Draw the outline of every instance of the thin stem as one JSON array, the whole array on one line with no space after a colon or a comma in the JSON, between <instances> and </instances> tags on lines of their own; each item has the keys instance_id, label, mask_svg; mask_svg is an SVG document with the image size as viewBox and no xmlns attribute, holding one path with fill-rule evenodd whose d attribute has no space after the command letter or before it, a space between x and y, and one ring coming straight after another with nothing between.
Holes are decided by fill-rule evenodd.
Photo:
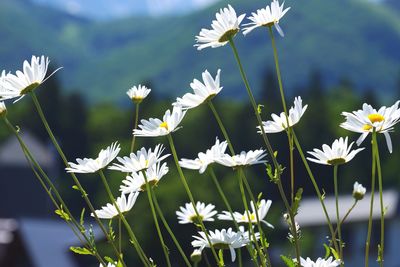
<instances>
[{"instance_id":1,"label":"thin stem","mask_svg":"<svg viewBox=\"0 0 400 267\"><path fill-rule=\"evenodd\" d=\"M134 128L133 128L134 130L137 129L138 125L139 111L139 105L141 104L137 103L136 106L135 111L135 115ZM130 151L131 153L133 152L136 138L136 137L133 133L132 139Z\"/></svg>"},{"instance_id":2,"label":"thin stem","mask_svg":"<svg viewBox=\"0 0 400 267\"><path fill-rule=\"evenodd\" d=\"M29 149L24 142L20 136L18 132L5 116L4 121L9 129L16 137L30 166L35 175L42 186L50 198L57 209L62 210L68 215L72 222L72 225L66 220L67 223L76 236L81 242L82 244L86 244L81 238L78 232L83 236L89 246L95 254L95 256L99 261L101 263L105 263L95 247L91 245L90 239L86 235L84 230L80 224L76 220L72 214L63 200L57 189L47 175L43 170L38 163L34 158ZM60 203L60 206L56 201L51 193L52 190ZM50 186L50 189L47 188L46 183ZM46 182L39 176L42 175ZM40 174L35 170L36 167L40 173ZM78 230L78 231L74 228L75 226Z\"/></svg>"},{"instance_id":3,"label":"thin stem","mask_svg":"<svg viewBox=\"0 0 400 267\"><path fill-rule=\"evenodd\" d=\"M232 220L235 226L237 231L240 231L239 226L233 214L233 211L225 195L219 182L218 181L214 171L212 167L210 166L209 165L208 170L210 175L214 183L217 188L219 194L222 199L232 218ZM250 244L246 246L255 266L259 266L258 263L257 257L255 257L255 254L253 250L253 248Z\"/></svg>"},{"instance_id":4,"label":"thin stem","mask_svg":"<svg viewBox=\"0 0 400 267\"><path fill-rule=\"evenodd\" d=\"M355 200L355 201L351 207L347 212L338 225L343 225L343 224L349 215L356 205L358 201L359 200ZM338 230L337 228L335 231L335 236Z\"/></svg>"},{"instance_id":5,"label":"thin stem","mask_svg":"<svg viewBox=\"0 0 400 267\"><path fill-rule=\"evenodd\" d=\"M119 250L121 254L122 252L122 221L120 217L118 219L118 225L119 241Z\"/></svg>"},{"instance_id":6,"label":"thin stem","mask_svg":"<svg viewBox=\"0 0 400 267\"><path fill-rule=\"evenodd\" d=\"M378 177L379 196L380 200L381 220L381 233L380 231L381 238L380 243L380 247L378 251L378 260L380 267L383 267L384 257L384 221L385 211L383 201L383 183L380 159L378 142L377 141L376 132L374 132L373 135L373 144L375 151L375 157L377 169Z\"/></svg>"},{"instance_id":7,"label":"thin stem","mask_svg":"<svg viewBox=\"0 0 400 267\"><path fill-rule=\"evenodd\" d=\"M278 187L279 192L284 203L286 209L288 213L291 224L291 230L294 240L297 263L300 263L300 250L298 236L296 229L296 225L294 217L293 211L290 206L286 196L284 192L282 184L280 179L279 178L276 182Z\"/></svg>"},{"instance_id":8,"label":"thin stem","mask_svg":"<svg viewBox=\"0 0 400 267\"><path fill-rule=\"evenodd\" d=\"M289 152L290 170L290 174L291 180L290 178L291 184L291 203L293 206L294 201L295 183L294 164L294 149L293 138L291 134L291 131L288 131L287 133L289 145Z\"/></svg>"},{"instance_id":9,"label":"thin stem","mask_svg":"<svg viewBox=\"0 0 400 267\"><path fill-rule=\"evenodd\" d=\"M159 206L158 201L156 195L151 187L150 186L151 193L152 191L153 202L157 212L160 217L162 222L163 222L164 226L170 235L177 248L185 262L185 264L189 267L191 267L191 264L184 252L179 242L168 224L166 220L160 207Z\"/></svg>"},{"instance_id":10,"label":"thin stem","mask_svg":"<svg viewBox=\"0 0 400 267\"><path fill-rule=\"evenodd\" d=\"M369 250L371 237L372 229L372 220L374 200L375 183L377 182L375 181L376 175L376 163L375 154L376 152L374 146L374 141L372 137L372 144L371 142L372 150L372 163L371 184L371 191L370 206L370 210L368 224L367 237L366 241L365 256L365 267L369 267ZM372 135L373 137L374 135L374 131Z\"/></svg>"},{"instance_id":11,"label":"thin stem","mask_svg":"<svg viewBox=\"0 0 400 267\"><path fill-rule=\"evenodd\" d=\"M245 213L247 217L248 222L249 232L253 238L255 243L257 252L260 257L261 263L262 266L266 266L266 260L264 255L261 250L254 232L254 230L252 226L252 216L250 215L249 208L247 202L246 196L244 190L243 182L243 178L242 178L244 175L242 167L238 167L238 181L242 199L243 204L245 209ZM256 205L256 202L252 204ZM257 211L254 212L257 213Z\"/></svg>"},{"instance_id":12,"label":"thin stem","mask_svg":"<svg viewBox=\"0 0 400 267\"><path fill-rule=\"evenodd\" d=\"M167 264L167 266L171 267L168 250L167 246L165 244L159 225L153 201L152 193L148 181L147 176L145 171L142 171L145 181L147 195L151 210L153 218L156 228L159 238L164 254Z\"/></svg>"},{"instance_id":13,"label":"thin stem","mask_svg":"<svg viewBox=\"0 0 400 267\"><path fill-rule=\"evenodd\" d=\"M334 190L335 196L336 212L337 226L339 242L339 255L341 262L341 266L343 266L343 260L344 262L343 255L343 249L341 233L340 217L339 210L339 204L338 185L338 181L337 175L338 169L338 165L334 165Z\"/></svg>"},{"instance_id":14,"label":"thin stem","mask_svg":"<svg viewBox=\"0 0 400 267\"><path fill-rule=\"evenodd\" d=\"M242 257L241 248L238 248L237 251L238 261L238 265L239 267L243 267Z\"/></svg>"},{"instance_id":15,"label":"thin stem","mask_svg":"<svg viewBox=\"0 0 400 267\"><path fill-rule=\"evenodd\" d=\"M336 238L335 237L335 233L328 213L324 202L324 199L317 184L313 174L309 165L307 161L301 146L293 129L292 130L292 135L294 139L295 144L301 158L309 176L319 199L328 225L329 229L331 233L332 239L333 244L336 251L339 251L339 249Z\"/></svg>"},{"instance_id":16,"label":"thin stem","mask_svg":"<svg viewBox=\"0 0 400 267\"><path fill-rule=\"evenodd\" d=\"M74 173L70 173L70 174L83 197L90 210L94 215L94 217L99 226L106 237L108 242L110 243L119 260L126 267L126 265L119 253L117 248L108 233L106 229L98 217L93 206L88 197L86 192L83 187ZM69 167L69 165L66 157L58 143L46 119L38 100L34 92L30 92L33 101L38 113L47 132L51 140L63 161L66 167Z\"/></svg>"},{"instance_id":17,"label":"thin stem","mask_svg":"<svg viewBox=\"0 0 400 267\"><path fill-rule=\"evenodd\" d=\"M287 114L288 114L287 109L284 93L282 81L280 69L278 56L277 49L274 36L273 33L272 26L269 27L269 31L273 50L275 64L276 72L278 80L279 87L281 98L282 103L284 111L284 112L286 115L287 121L287 125L289 126Z\"/></svg>"},{"instance_id":18,"label":"thin stem","mask_svg":"<svg viewBox=\"0 0 400 267\"><path fill-rule=\"evenodd\" d=\"M278 162L275 156L274 157L274 153L273 149L265 132L260 115L258 111L257 105L251 89L246 75L243 68L237 49L234 43L232 38L229 38L229 43L233 51L236 60L238 65L241 76L246 88L251 103L253 107L254 112L256 116L258 124L260 128L264 142L267 148L268 152L272 159L275 169L279 169L280 167Z\"/></svg>"},{"instance_id":19,"label":"thin stem","mask_svg":"<svg viewBox=\"0 0 400 267\"><path fill-rule=\"evenodd\" d=\"M179 175L179 176L187 194L192 204L197 217L197 218L201 218L196 207L196 204L186 179L180 166L177 154L171 134L168 134L167 136L171 150ZM214 247L213 246L211 240L209 239L209 235L207 230L206 229L202 220L199 220L200 226L205 235L215 260L220 267L219 259Z\"/></svg>"},{"instance_id":20,"label":"thin stem","mask_svg":"<svg viewBox=\"0 0 400 267\"><path fill-rule=\"evenodd\" d=\"M147 257L145 257L144 253L138 242L136 237L133 232L129 224L126 220L125 217L121 211L112 193L106 178L103 171L99 170L98 172L100 176L107 193L113 205L116 209L118 213L119 216L124 224L126 229L127 229L128 233L135 248L138 252L139 256L144 264L147 266L151 266L151 264L147 261Z\"/></svg>"},{"instance_id":21,"label":"thin stem","mask_svg":"<svg viewBox=\"0 0 400 267\"><path fill-rule=\"evenodd\" d=\"M232 155L234 155L235 154L233 146L228 134L220 117L212 102L210 101L207 102L219 126L224 137L228 144L228 147Z\"/></svg>"},{"instance_id":22,"label":"thin stem","mask_svg":"<svg viewBox=\"0 0 400 267\"><path fill-rule=\"evenodd\" d=\"M219 126L224 137L228 144L228 147L232 156L236 154L234 150L233 145L219 115L217 111L211 101L208 101L208 104ZM256 214L256 217L259 228L262 244L264 245L267 256L268 261L269 261L269 257L266 246L265 245L265 238L263 234L262 228L261 228L259 223L260 223L258 214ZM244 182L247 190L254 203L256 203L255 200L254 196L249 185L245 176L244 177ZM254 253L249 251L250 255ZM253 260L255 260L256 259L252 256ZM214 180L218 182L216 179ZM214 176L215 178L215 173Z\"/></svg>"}]
</instances>

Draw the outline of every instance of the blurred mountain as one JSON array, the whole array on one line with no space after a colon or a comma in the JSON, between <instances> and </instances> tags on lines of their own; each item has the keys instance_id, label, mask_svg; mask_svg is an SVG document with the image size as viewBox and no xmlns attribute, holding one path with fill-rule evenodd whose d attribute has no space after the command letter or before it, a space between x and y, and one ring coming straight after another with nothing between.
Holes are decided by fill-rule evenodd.
<instances>
[{"instance_id":1,"label":"blurred mountain","mask_svg":"<svg viewBox=\"0 0 400 267\"><path fill-rule=\"evenodd\" d=\"M134 15L147 16L174 15L181 15L210 5L220 0L120 0L116 1L112 0L87 0L83 1L75 0L30 0L43 6L50 6L68 13L97 20L108 20L126 17Z\"/></svg>"},{"instance_id":2,"label":"blurred mountain","mask_svg":"<svg viewBox=\"0 0 400 267\"><path fill-rule=\"evenodd\" d=\"M230 47L197 51L194 47L194 38L202 27L209 28L217 10L226 5L225 1L189 15L174 17L137 17L105 22L86 20L52 8L32 4L24 0L1 0L0 5L0 56L1 68L14 71L22 66L22 61L33 55L48 54L55 66L64 66L57 74L66 89L79 90L91 101L97 101L125 99L125 91L135 84L149 80L158 95L175 97L187 90L193 78L199 78L206 68L214 74L218 68L222 68L223 95L238 98L246 96ZM397 13L383 5L378 5L362 0L342 0L330 1L308 0L303 1L287 0L284 4L292 7L280 24L287 35L283 38L276 35L285 88L289 90L306 85L311 71L319 70L324 82L329 85L345 78L352 80L359 89L375 88L381 97L393 97L400 67L400 19ZM235 39L251 84L256 90L260 90L265 69L274 67L269 35L265 29L257 29L246 37L239 33ZM248 13L264 6L265 1L246 1L235 0L229 1L239 13Z\"/></svg>"}]
</instances>

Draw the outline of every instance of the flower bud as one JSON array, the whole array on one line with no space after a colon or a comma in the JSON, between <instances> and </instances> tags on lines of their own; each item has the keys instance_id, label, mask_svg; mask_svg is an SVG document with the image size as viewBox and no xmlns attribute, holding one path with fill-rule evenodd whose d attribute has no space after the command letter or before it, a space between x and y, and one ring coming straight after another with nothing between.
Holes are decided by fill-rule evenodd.
<instances>
[{"instance_id":1,"label":"flower bud","mask_svg":"<svg viewBox=\"0 0 400 267\"><path fill-rule=\"evenodd\" d=\"M201 260L202 255L202 251L198 249L195 249L191 255L190 257L192 262L195 263L199 263Z\"/></svg>"},{"instance_id":2,"label":"flower bud","mask_svg":"<svg viewBox=\"0 0 400 267\"><path fill-rule=\"evenodd\" d=\"M363 185L357 182L355 182L353 188L353 192L352 194L354 198L358 201L358 200L362 200L366 192L366 188L362 186Z\"/></svg>"}]
</instances>

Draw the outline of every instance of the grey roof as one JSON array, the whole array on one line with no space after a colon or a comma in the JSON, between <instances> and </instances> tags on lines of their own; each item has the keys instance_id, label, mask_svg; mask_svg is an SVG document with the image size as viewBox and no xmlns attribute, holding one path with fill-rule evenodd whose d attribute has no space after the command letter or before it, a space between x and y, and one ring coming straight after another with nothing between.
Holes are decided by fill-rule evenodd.
<instances>
[{"instance_id":1,"label":"grey roof","mask_svg":"<svg viewBox=\"0 0 400 267\"><path fill-rule=\"evenodd\" d=\"M301 202L298 214L296 217L296 221L300 224L301 227L322 225L326 224L326 219L320 202L318 198L304 198ZM370 211L370 201L371 193L365 195L364 199L360 200L355 207L344 223L368 220ZM383 199L384 207L387 208L385 218L391 218L395 215L398 208L399 196L398 192L391 190L383 191ZM350 195L339 196L339 208L340 218L344 218L343 217L354 203L354 198ZM325 198L324 202L326 206L330 219L334 224L336 221L336 212L335 199L332 195ZM373 214L373 218L376 219L380 218L380 209L379 194L377 191L374 197Z\"/></svg>"},{"instance_id":2,"label":"grey roof","mask_svg":"<svg viewBox=\"0 0 400 267\"><path fill-rule=\"evenodd\" d=\"M24 154L16 137L12 136L2 144L0 148L0 165L23 166L29 166L26 159ZM31 152L34 156L36 160L42 167L49 168L55 165L55 161L53 155L50 149L49 149L38 140L34 136L28 132L23 132L25 133L21 134L23 140Z\"/></svg>"},{"instance_id":3,"label":"grey roof","mask_svg":"<svg viewBox=\"0 0 400 267\"><path fill-rule=\"evenodd\" d=\"M34 267L74 267L78 265L73 259L73 252L69 251L69 246L80 246L79 240L65 222L60 220L32 219L19 219L19 228L24 246L32 260ZM94 232L97 238L103 238L103 234L100 234L99 227L95 227Z\"/></svg>"}]
</instances>

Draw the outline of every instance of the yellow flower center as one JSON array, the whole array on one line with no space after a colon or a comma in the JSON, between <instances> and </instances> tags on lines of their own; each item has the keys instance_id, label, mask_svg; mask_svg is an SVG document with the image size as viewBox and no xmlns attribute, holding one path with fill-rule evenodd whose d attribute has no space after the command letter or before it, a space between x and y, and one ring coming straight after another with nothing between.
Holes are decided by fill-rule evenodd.
<instances>
[{"instance_id":1,"label":"yellow flower center","mask_svg":"<svg viewBox=\"0 0 400 267\"><path fill-rule=\"evenodd\" d=\"M382 114L375 113L374 114L370 114L368 115L368 119L369 119L371 123L381 122L385 120L384 116L380 115ZM369 124L365 124L363 127L363 130L368 131L370 131L373 127L373 126Z\"/></svg>"},{"instance_id":2,"label":"yellow flower center","mask_svg":"<svg viewBox=\"0 0 400 267\"><path fill-rule=\"evenodd\" d=\"M168 123L166 122L162 122L159 126L160 128L164 128L164 129L168 130Z\"/></svg>"},{"instance_id":3,"label":"yellow flower center","mask_svg":"<svg viewBox=\"0 0 400 267\"><path fill-rule=\"evenodd\" d=\"M385 119L382 115L378 114L370 114L369 113L368 118L371 122L372 123L385 121L383 120Z\"/></svg>"},{"instance_id":4,"label":"yellow flower center","mask_svg":"<svg viewBox=\"0 0 400 267\"><path fill-rule=\"evenodd\" d=\"M255 221L256 219L256 215L253 213L251 213L250 215L249 213L250 219L249 221ZM242 220L247 221L247 217L248 216L244 215L242 216Z\"/></svg>"}]
</instances>

